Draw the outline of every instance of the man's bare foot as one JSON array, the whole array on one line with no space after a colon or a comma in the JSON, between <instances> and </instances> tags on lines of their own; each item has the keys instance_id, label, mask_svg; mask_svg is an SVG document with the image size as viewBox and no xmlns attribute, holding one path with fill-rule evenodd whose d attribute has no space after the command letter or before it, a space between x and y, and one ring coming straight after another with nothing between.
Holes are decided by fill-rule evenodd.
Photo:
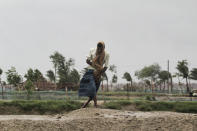
<instances>
[{"instance_id":1,"label":"man's bare foot","mask_svg":"<svg viewBox=\"0 0 197 131\"><path fill-rule=\"evenodd\" d=\"M98 105L94 105L95 108L98 108Z\"/></svg>"}]
</instances>

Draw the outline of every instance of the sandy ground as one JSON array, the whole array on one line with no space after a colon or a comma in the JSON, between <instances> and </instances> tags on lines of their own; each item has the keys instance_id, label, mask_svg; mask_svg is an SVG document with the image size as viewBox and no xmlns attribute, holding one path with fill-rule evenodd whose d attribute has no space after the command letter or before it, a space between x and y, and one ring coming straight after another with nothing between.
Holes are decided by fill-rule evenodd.
<instances>
[{"instance_id":1,"label":"sandy ground","mask_svg":"<svg viewBox=\"0 0 197 131\"><path fill-rule=\"evenodd\" d=\"M51 115L47 116L35 115L0 115L0 131L197 131L197 114L189 114L170 112L150 112L128 111L124 111L104 109L91 108L82 109L76 110L67 114Z\"/></svg>"}]
</instances>

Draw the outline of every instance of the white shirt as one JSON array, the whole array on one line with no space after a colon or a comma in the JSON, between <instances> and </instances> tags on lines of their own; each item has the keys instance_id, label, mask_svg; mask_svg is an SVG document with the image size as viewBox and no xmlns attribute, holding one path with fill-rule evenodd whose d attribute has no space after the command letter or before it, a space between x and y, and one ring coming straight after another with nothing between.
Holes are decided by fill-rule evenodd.
<instances>
[{"instance_id":1,"label":"white shirt","mask_svg":"<svg viewBox=\"0 0 197 131\"><path fill-rule=\"evenodd\" d=\"M96 56L96 49L94 48L95 49L91 49L88 56L87 55L87 60L88 58L91 62ZM104 63L104 67L108 67L109 65L109 54L105 51ZM90 65L86 68L88 69L92 69L95 70L95 68Z\"/></svg>"}]
</instances>

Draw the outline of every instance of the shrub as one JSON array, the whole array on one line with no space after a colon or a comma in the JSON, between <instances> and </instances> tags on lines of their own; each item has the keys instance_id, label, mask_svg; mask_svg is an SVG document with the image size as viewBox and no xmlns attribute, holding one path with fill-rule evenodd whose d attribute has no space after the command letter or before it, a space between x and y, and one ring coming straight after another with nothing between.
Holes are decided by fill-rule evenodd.
<instances>
[{"instance_id":1,"label":"shrub","mask_svg":"<svg viewBox=\"0 0 197 131\"><path fill-rule=\"evenodd\" d=\"M104 106L105 108L114 109L119 109L120 110L122 106L126 106L131 104L131 101L127 100L120 100L118 101L113 101L105 103Z\"/></svg>"}]
</instances>

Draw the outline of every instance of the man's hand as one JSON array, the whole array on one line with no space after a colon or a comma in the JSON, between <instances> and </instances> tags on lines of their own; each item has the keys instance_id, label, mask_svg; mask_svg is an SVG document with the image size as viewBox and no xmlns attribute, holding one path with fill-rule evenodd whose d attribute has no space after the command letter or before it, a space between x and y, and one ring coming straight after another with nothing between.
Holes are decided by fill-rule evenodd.
<instances>
[{"instance_id":1,"label":"man's hand","mask_svg":"<svg viewBox=\"0 0 197 131\"><path fill-rule=\"evenodd\" d=\"M107 69L107 67L104 67L102 71L102 73L106 73L105 72Z\"/></svg>"},{"instance_id":2,"label":"man's hand","mask_svg":"<svg viewBox=\"0 0 197 131\"><path fill-rule=\"evenodd\" d=\"M92 63L88 58L86 61L87 64L92 65Z\"/></svg>"}]
</instances>

